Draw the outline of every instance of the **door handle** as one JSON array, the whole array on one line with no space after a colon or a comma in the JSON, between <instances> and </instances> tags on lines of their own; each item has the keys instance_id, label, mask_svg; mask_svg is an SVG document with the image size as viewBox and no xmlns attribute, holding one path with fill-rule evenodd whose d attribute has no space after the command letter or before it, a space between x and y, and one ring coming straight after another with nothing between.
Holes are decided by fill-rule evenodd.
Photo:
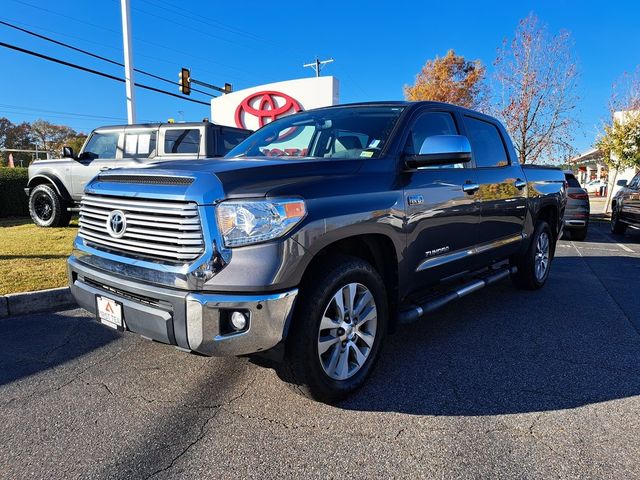
<instances>
[{"instance_id":1,"label":"door handle","mask_svg":"<svg viewBox=\"0 0 640 480\"><path fill-rule=\"evenodd\" d=\"M477 191L480 187L480 184L468 182L462 185L462 189L465 193L472 194Z\"/></svg>"},{"instance_id":2,"label":"door handle","mask_svg":"<svg viewBox=\"0 0 640 480\"><path fill-rule=\"evenodd\" d=\"M519 178L515 180L514 185L517 189L522 190L527 184L527 182Z\"/></svg>"}]
</instances>

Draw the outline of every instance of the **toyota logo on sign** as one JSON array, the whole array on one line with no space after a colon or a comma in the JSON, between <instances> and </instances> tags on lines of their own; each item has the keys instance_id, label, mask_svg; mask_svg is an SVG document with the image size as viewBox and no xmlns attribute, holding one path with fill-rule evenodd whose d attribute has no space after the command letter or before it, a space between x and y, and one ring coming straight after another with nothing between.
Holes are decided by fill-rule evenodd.
<instances>
[{"instance_id":1,"label":"toyota logo on sign","mask_svg":"<svg viewBox=\"0 0 640 480\"><path fill-rule=\"evenodd\" d=\"M298 101L286 94L275 91L261 91L250 95L241 102L238 106L235 113L235 123L240 128L248 128L246 124L246 117L251 116L257 118L259 127L261 127L270 122L283 116L301 111L302 109Z\"/></svg>"}]
</instances>

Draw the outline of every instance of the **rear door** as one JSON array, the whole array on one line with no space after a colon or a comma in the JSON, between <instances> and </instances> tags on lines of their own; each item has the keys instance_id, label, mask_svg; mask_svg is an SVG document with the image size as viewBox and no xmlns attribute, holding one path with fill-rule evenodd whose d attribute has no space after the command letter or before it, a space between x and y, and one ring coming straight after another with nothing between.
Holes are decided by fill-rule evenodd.
<instances>
[{"instance_id":1,"label":"rear door","mask_svg":"<svg viewBox=\"0 0 640 480\"><path fill-rule=\"evenodd\" d=\"M466 192L463 188L466 184L476 184L474 169L464 164L452 164L444 166L422 168L402 174L405 180L404 198L407 215L407 256L409 272L409 278L415 278L414 286L416 290L435 283L442 279L473 269L475 260L471 250L478 240L479 209L475 189ZM456 118L450 111L430 108L426 108L419 111L411 123L404 149L404 154L418 154L425 138L434 135L455 135L460 133Z\"/></svg>"},{"instance_id":2,"label":"rear door","mask_svg":"<svg viewBox=\"0 0 640 480\"><path fill-rule=\"evenodd\" d=\"M527 187L525 174L514 154L505 131L495 123L484 118L466 114L463 116L465 132L471 144L476 176L479 187L477 198L480 203L481 219L478 234L478 241L482 257L489 257L494 260L504 258L516 252L522 237L527 210ZM483 258L483 264L488 260Z\"/></svg>"}]
</instances>

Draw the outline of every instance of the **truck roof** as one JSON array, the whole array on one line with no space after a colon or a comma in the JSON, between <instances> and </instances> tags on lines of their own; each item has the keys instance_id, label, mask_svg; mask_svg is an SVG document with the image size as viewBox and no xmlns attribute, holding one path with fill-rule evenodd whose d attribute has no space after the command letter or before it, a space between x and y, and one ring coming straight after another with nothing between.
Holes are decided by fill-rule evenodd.
<instances>
[{"instance_id":1,"label":"truck roof","mask_svg":"<svg viewBox=\"0 0 640 480\"><path fill-rule=\"evenodd\" d=\"M110 125L98 127L93 130L97 131L131 129L156 129L164 126L171 127L183 127L187 128L192 127L199 127L205 125L217 126L239 130L245 130L240 128L216 124L208 121L202 121L198 122L161 122L128 124Z\"/></svg>"},{"instance_id":2,"label":"truck roof","mask_svg":"<svg viewBox=\"0 0 640 480\"><path fill-rule=\"evenodd\" d=\"M434 101L413 101L393 100L391 101L379 101L361 102L335 105L333 106L321 107L313 110L320 110L333 108L348 107L373 106L399 106L410 107L413 109L425 106L444 107L448 109L453 109L476 116L484 117L496 121L497 119L487 114L450 103Z\"/></svg>"}]
</instances>

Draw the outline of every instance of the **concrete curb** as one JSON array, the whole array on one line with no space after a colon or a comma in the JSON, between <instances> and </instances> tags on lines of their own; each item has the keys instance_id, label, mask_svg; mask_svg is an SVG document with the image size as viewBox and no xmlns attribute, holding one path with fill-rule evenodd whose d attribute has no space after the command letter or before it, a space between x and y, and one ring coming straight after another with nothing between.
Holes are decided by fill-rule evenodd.
<instances>
[{"instance_id":1,"label":"concrete curb","mask_svg":"<svg viewBox=\"0 0 640 480\"><path fill-rule=\"evenodd\" d=\"M0 318L16 315L21 315L55 310L63 308L76 306L75 300L71 294L68 287L50 289L31 292L25 292L5 295L0 297Z\"/></svg>"}]
</instances>

